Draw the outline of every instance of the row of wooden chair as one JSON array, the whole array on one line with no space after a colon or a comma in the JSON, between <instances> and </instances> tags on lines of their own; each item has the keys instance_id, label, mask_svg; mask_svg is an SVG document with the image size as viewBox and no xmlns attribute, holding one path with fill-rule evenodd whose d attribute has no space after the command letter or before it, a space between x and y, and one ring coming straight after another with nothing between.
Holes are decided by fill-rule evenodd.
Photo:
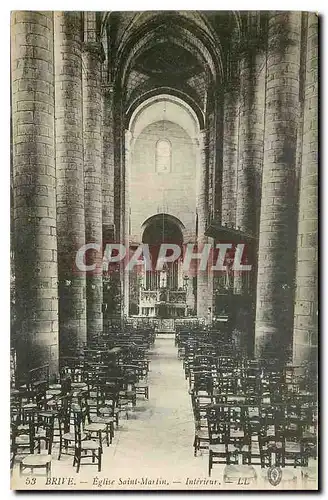
<instances>
[{"instance_id":1,"label":"row of wooden chair","mask_svg":"<svg viewBox=\"0 0 328 500\"><path fill-rule=\"evenodd\" d=\"M147 335L134 335L129 343L127 335L122 342L118 341L116 335L105 341L84 347L77 356L62 359L60 377L51 385L48 380L39 381L35 379L13 389L11 395L11 464L12 468L17 455L25 455L20 462L20 473L29 468L32 473L34 468L45 467L48 477L51 473L51 459L54 443L58 443L58 461L64 453L73 456L73 464L79 472L81 465L94 464L101 470L101 459L104 445L111 446L115 431L119 425L119 417L123 412L127 417L136 404L137 394L149 397L147 378L149 369L149 361L147 357L147 350L152 344L153 338L148 331Z\"/></svg>"},{"instance_id":2,"label":"row of wooden chair","mask_svg":"<svg viewBox=\"0 0 328 500\"><path fill-rule=\"evenodd\" d=\"M274 463L281 466L306 467L309 459L317 457L317 413L316 396L308 382L304 368L281 364L280 360L254 360L236 352L233 344L224 344L223 340L203 330L198 335L196 331L182 332L175 338L179 356L182 360L186 378L188 380L195 423L194 452L195 457L200 449L209 450L209 475L215 463L230 465L271 467Z\"/></svg>"}]
</instances>

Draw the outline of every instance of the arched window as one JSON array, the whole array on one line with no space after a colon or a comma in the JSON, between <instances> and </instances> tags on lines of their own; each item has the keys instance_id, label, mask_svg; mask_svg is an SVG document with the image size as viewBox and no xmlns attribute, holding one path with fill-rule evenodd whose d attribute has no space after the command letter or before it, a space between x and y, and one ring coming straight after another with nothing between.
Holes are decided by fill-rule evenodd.
<instances>
[{"instance_id":1,"label":"arched window","mask_svg":"<svg viewBox=\"0 0 328 500\"><path fill-rule=\"evenodd\" d=\"M156 171L159 173L167 173L171 171L171 144L168 140L164 139L159 139L156 145Z\"/></svg>"}]
</instances>

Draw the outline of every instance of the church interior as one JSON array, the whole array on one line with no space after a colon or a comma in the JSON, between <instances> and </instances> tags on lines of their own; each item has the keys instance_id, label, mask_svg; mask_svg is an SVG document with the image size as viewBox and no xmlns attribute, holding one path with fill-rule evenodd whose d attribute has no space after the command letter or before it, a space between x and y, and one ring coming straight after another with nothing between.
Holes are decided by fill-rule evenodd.
<instances>
[{"instance_id":1,"label":"church interior","mask_svg":"<svg viewBox=\"0 0 328 500\"><path fill-rule=\"evenodd\" d=\"M315 13L278 11L149 11L137 12L13 11L11 17L11 442L10 465L13 485L65 488L60 478L70 478L73 488L114 489L303 489L317 489L318 250L318 17ZM179 256L158 268L154 265L163 244L179 249ZM123 249L126 257L107 263L102 256L106 248ZM150 267L144 254L130 270L125 263L141 247L149 249ZM213 272L219 244L227 247L218 272ZM194 249L193 266L186 268L182 258L188 247ZM200 254L202 248L211 249L209 262L202 268ZM77 253L83 249L85 266L77 266ZM234 268L239 251L241 270Z\"/></svg>"}]
</instances>

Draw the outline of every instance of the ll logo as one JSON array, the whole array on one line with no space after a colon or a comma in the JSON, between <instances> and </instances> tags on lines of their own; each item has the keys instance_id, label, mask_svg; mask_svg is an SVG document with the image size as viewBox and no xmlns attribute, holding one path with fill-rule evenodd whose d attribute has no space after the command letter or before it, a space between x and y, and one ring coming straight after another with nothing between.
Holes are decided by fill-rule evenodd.
<instances>
[{"instance_id":1,"label":"ll logo","mask_svg":"<svg viewBox=\"0 0 328 500\"><path fill-rule=\"evenodd\" d=\"M281 482L282 476L282 472L280 468L278 467L273 466L268 469L268 475L267 473L268 479L271 485L276 486Z\"/></svg>"}]
</instances>

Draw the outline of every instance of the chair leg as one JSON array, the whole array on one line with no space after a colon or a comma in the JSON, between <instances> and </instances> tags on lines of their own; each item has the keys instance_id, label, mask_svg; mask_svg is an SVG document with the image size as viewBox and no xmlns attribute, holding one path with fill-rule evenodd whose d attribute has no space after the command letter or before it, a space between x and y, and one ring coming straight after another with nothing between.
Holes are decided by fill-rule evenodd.
<instances>
[{"instance_id":1,"label":"chair leg","mask_svg":"<svg viewBox=\"0 0 328 500\"><path fill-rule=\"evenodd\" d=\"M59 447L58 460L60 460L62 451L62 439L60 435Z\"/></svg>"},{"instance_id":2,"label":"chair leg","mask_svg":"<svg viewBox=\"0 0 328 500\"><path fill-rule=\"evenodd\" d=\"M52 450L53 440L54 436L52 436L54 435L50 436L49 441L48 450L48 454L50 454L51 456Z\"/></svg>"},{"instance_id":3,"label":"chair leg","mask_svg":"<svg viewBox=\"0 0 328 500\"><path fill-rule=\"evenodd\" d=\"M210 450L209 451L209 469L208 471L209 477L211 476L212 462L212 454Z\"/></svg>"},{"instance_id":4,"label":"chair leg","mask_svg":"<svg viewBox=\"0 0 328 500\"><path fill-rule=\"evenodd\" d=\"M101 466L102 456L100 448L98 450L98 472L101 472Z\"/></svg>"},{"instance_id":5,"label":"chair leg","mask_svg":"<svg viewBox=\"0 0 328 500\"><path fill-rule=\"evenodd\" d=\"M101 453L103 452L102 445L102 434L100 430L98 433L98 435L99 441Z\"/></svg>"},{"instance_id":6,"label":"chair leg","mask_svg":"<svg viewBox=\"0 0 328 500\"><path fill-rule=\"evenodd\" d=\"M81 461L81 450L77 450L77 458L76 456L77 462L77 473L79 473Z\"/></svg>"},{"instance_id":7,"label":"chair leg","mask_svg":"<svg viewBox=\"0 0 328 500\"><path fill-rule=\"evenodd\" d=\"M195 435L193 446L194 448L194 456L197 456L197 436Z\"/></svg>"}]
</instances>

